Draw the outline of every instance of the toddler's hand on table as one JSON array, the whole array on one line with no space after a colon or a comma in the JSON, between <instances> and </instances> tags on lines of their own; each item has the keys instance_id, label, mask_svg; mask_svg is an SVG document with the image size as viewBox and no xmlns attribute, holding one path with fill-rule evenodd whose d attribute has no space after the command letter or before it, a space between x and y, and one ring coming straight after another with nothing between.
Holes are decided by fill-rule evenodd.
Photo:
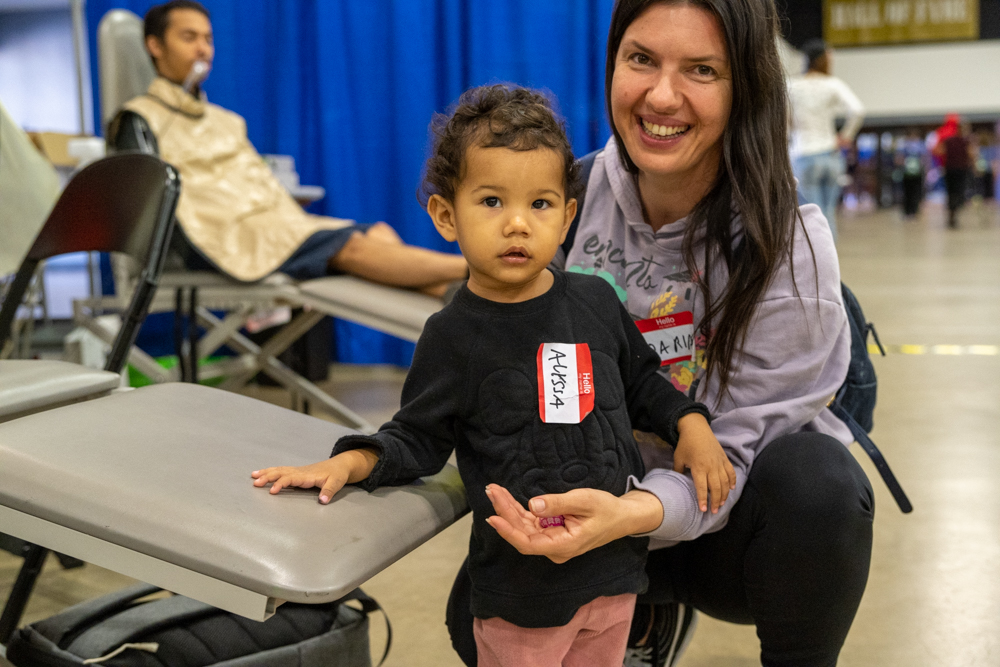
<instances>
[{"instance_id":1,"label":"toddler's hand on table","mask_svg":"<svg viewBox=\"0 0 1000 667\"><path fill-rule=\"evenodd\" d=\"M334 495L347 484L362 481L370 474L378 458L374 451L366 449L357 449L341 453L334 457L305 466L293 467L286 466L265 468L251 473L254 486L261 487L271 483L270 494L278 494L282 488L294 487L305 488L320 487L319 500L321 504L328 504Z\"/></svg>"}]
</instances>

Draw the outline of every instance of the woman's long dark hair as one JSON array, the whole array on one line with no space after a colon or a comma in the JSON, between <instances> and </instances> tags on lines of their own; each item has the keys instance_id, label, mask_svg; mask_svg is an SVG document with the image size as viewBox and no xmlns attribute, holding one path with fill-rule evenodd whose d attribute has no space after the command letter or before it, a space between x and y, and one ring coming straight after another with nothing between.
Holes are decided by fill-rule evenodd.
<instances>
[{"instance_id":1,"label":"woman's long dark hair","mask_svg":"<svg viewBox=\"0 0 1000 667\"><path fill-rule=\"evenodd\" d=\"M631 173L638 173L613 122L611 91L618 51L627 28L650 6L658 4L687 4L707 10L717 17L725 38L732 76L732 109L722 140L722 158L716 183L692 212L682 247L688 267L695 276L697 251L704 252L704 273L697 281L705 300L706 313L698 328L707 335L715 324L706 349L707 375L718 374L721 398L726 392L736 358L743 348L748 330L762 297L781 263L787 260L791 267L791 254L796 224L801 224L794 179L787 150L788 102L783 70L777 51L778 17L773 0L617 0L608 37L605 92L607 109L623 164ZM718 292L710 285L713 261L725 261L729 275L727 284ZM732 226L734 208L742 217L743 239L735 249Z\"/></svg>"}]
</instances>

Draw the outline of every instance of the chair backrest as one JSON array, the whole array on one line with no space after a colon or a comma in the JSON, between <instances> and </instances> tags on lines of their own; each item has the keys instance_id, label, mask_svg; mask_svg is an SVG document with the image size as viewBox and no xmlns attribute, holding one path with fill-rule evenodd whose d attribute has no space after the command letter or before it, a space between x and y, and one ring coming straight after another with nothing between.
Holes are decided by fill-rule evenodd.
<instances>
[{"instance_id":1,"label":"chair backrest","mask_svg":"<svg viewBox=\"0 0 1000 667\"><path fill-rule=\"evenodd\" d=\"M0 311L0 348L9 336L14 317L38 263L42 260L60 254L85 251L122 252L134 258L142 268L139 281L105 369L119 373L137 332L138 324L144 318L160 275L174 221L173 216L179 194L180 182L176 170L156 157L140 153L122 153L91 163L70 180L20 267Z\"/></svg>"},{"instance_id":2,"label":"chair backrest","mask_svg":"<svg viewBox=\"0 0 1000 667\"><path fill-rule=\"evenodd\" d=\"M151 59L145 49L143 35L144 31L142 19L128 10L116 9L108 12L101 20L98 27L98 61L101 103L102 127L106 127L125 103L132 98L144 94L156 75Z\"/></svg>"}]
</instances>

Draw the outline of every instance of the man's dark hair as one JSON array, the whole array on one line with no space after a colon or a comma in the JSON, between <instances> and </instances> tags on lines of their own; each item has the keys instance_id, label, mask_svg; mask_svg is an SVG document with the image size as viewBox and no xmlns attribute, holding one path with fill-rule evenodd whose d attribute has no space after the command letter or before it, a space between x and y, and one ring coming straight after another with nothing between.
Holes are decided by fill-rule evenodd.
<instances>
[{"instance_id":1,"label":"man's dark hair","mask_svg":"<svg viewBox=\"0 0 1000 667\"><path fill-rule=\"evenodd\" d=\"M578 190L579 166L576 162L562 122L556 117L549 99L542 93L524 88L502 84L472 88L463 94L449 115L437 114L432 123L434 142L431 156L426 165L423 182L417 197L425 208L430 195L437 194L453 202L457 185L463 175L466 150L473 145L487 148L502 147L517 151L533 150L542 147L552 149L563 159L565 199L575 198Z\"/></svg>"},{"instance_id":2,"label":"man's dark hair","mask_svg":"<svg viewBox=\"0 0 1000 667\"><path fill-rule=\"evenodd\" d=\"M802 47L802 51L806 57L809 70L812 69L817 60L826 55L828 47L822 39L816 38L807 41Z\"/></svg>"},{"instance_id":3,"label":"man's dark hair","mask_svg":"<svg viewBox=\"0 0 1000 667\"><path fill-rule=\"evenodd\" d=\"M150 36L154 36L162 42L164 39L166 30L169 24L169 15L171 11L182 9L191 9L201 13L210 20L210 13L201 3L194 0L172 0L165 3L151 7L146 13L144 19L144 40Z\"/></svg>"}]
</instances>

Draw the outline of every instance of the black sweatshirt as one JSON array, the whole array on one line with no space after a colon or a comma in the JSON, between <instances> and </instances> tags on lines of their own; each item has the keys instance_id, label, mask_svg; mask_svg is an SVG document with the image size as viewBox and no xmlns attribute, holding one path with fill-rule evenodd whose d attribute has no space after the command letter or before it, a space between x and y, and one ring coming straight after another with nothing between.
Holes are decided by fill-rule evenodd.
<instances>
[{"instance_id":1,"label":"black sweatshirt","mask_svg":"<svg viewBox=\"0 0 1000 667\"><path fill-rule=\"evenodd\" d=\"M706 407L690 400L657 372L660 364L608 283L596 277L554 271L554 285L546 294L524 302L509 304L485 300L463 286L451 304L429 319L417 345L413 362L403 388L400 411L373 436L349 435L337 441L333 454L365 446L379 450L379 461L361 488L403 484L440 471L454 449L474 517L468 566L473 585L472 613L482 619L496 616L522 627L565 626L580 607L598 597L643 592L648 584L644 570L648 539L625 537L558 565L542 556L522 556L484 521L495 513L484 491L489 482L505 486L522 506L534 496L588 487L623 495L629 475L642 476L644 467L631 429L652 432L676 446L678 418L694 411L709 417ZM576 424L542 422L539 394L541 345L546 343L585 344L589 347L593 377L593 410Z\"/></svg>"}]
</instances>

